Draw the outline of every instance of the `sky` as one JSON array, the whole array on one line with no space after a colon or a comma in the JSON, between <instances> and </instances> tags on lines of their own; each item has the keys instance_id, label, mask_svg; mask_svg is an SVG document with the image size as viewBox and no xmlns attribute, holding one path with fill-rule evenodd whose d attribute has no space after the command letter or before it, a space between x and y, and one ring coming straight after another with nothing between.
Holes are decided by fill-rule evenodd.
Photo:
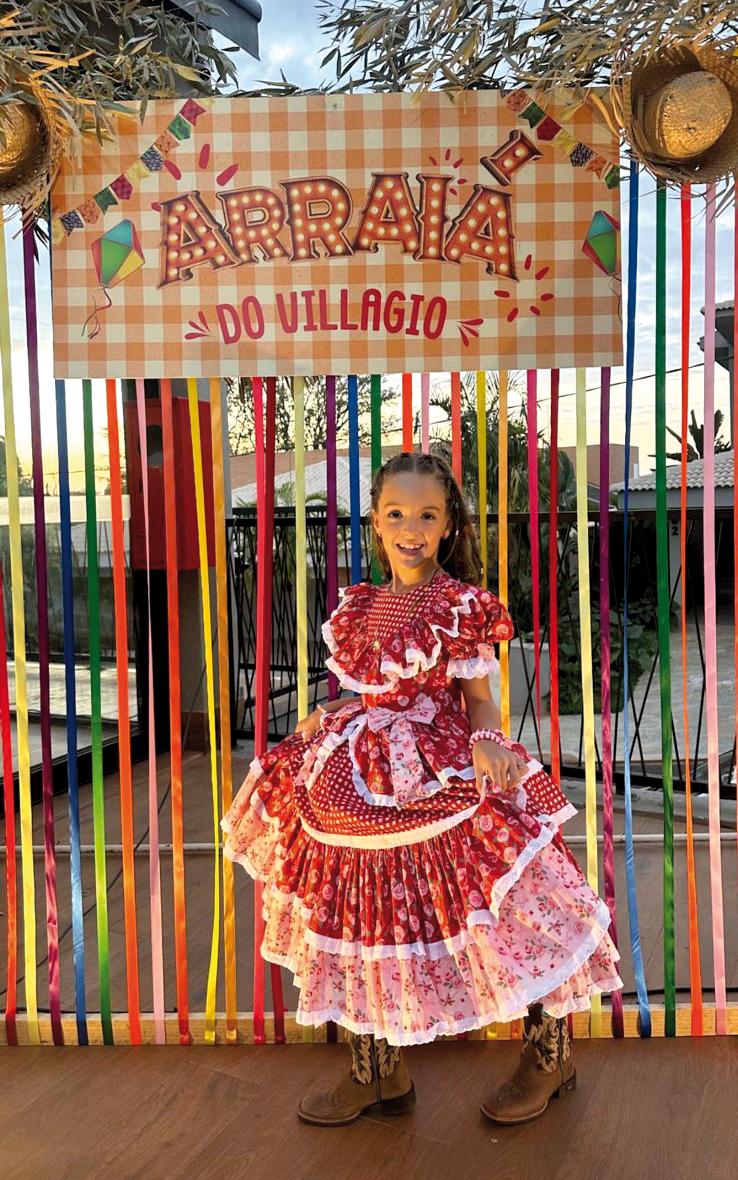
<instances>
[{"instance_id":1,"label":"sky","mask_svg":"<svg viewBox=\"0 0 738 1180\"><path fill-rule=\"evenodd\" d=\"M311 0L262 0L263 16L260 28L261 58L258 62L242 51L236 57L240 86L246 90L277 79L282 69L289 80L301 86L318 85L322 77L320 63L323 52L315 6ZM647 175L641 178L634 403L632 422L633 444L639 448L639 472L652 470L655 445L654 382L655 184ZM16 428L22 467L30 472L30 424L28 407L21 247L16 224L6 227L10 288ZM680 251L678 194L670 191L668 202L667 287L667 370L678 370L667 377L667 424L680 430ZM37 267L43 447L46 489L53 494L57 489L57 453L51 347L51 319L48 266ZM695 199L692 259L693 278L690 339L690 403L700 424L703 420L703 355L697 343L703 332L704 272L704 202ZM67 383L67 406L72 490L83 490L81 383ZM716 293L718 301L733 299L733 215L729 210L718 219ZM561 446L575 444L574 372L562 372L559 436ZM98 481L103 485L107 468L107 443L104 429L105 401L103 382L94 382L93 387ZM612 370L610 431L612 442L624 442L625 416L624 369ZM587 435L590 444L599 441L599 372L588 370ZM717 366L715 401L729 423L729 375ZM548 433L550 400L547 374L539 379L539 427ZM623 242L627 241L627 182L622 188ZM449 380L446 374L434 374L433 383L441 388ZM622 307L627 299L627 284L623 282ZM670 436L668 450L679 446ZM613 481L623 476L612 472Z\"/></svg>"}]
</instances>

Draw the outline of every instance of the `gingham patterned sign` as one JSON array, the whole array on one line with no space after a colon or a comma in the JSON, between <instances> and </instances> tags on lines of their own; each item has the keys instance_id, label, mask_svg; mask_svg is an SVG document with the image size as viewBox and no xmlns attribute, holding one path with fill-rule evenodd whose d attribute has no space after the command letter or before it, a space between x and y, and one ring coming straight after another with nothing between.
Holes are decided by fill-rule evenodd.
<instances>
[{"instance_id":1,"label":"gingham patterned sign","mask_svg":"<svg viewBox=\"0 0 738 1180\"><path fill-rule=\"evenodd\" d=\"M414 99L408 94L151 102L143 120L123 118L115 142L86 144L82 157L66 165L53 190L52 212L55 370L58 377L150 377L349 373L603 366L620 363L617 146L602 119L585 107L567 121L523 90L503 96L495 92L470 92L454 103L442 92Z\"/></svg>"}]
</instances>

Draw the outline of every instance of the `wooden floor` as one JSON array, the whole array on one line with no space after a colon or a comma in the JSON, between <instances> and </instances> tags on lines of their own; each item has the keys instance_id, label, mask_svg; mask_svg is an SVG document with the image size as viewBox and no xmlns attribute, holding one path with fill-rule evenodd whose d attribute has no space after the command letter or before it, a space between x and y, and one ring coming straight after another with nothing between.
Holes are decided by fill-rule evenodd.
<instances>
[{"instance_id":1,"label":"wooden floor","mask_svg":"<svg viewBox=\"0 0 738 1180\"><path fill-rule=\"evenodd\" d=\"M550 1106L539 1119L517 1128L492 1125L478 1111L478 1097L512 1068L520 1048L513 1043L439 1043L407 1051L418 1096L413 1112L393 1118L369 1113L352 1126L328 1129L302 1125L294 1110L307 1088L338 1076L348 1063L346 1045L189 1048L24 1048L2 1051L3 1102L0 1112L1 1173L10 1180L133 1180L197 1180L212 1177L255 1180L449 1180L646 1180L735 1180L738 1145L735 1097L738 1087L738 1047L734 1038L581 1041L575 1045L578 1089Z\"/></svg>"},{"instance_id":2,"label":"wooden floor","mask_svg":"<svg viewBox=\"0 0 738 1180\"><path fill-rule=\"evenodd\" d=\"M190 1010L204 1010L210 948L213 896L212 854L187 854L185 866ZM663 983L663 853L660 845L639 845L635 854L641 940L647 984L655 1003L661 1003ZM107 857L111 990L113 1012L126 1012L125 967L125 934L120 854L109 852ZM208 757L188 753L184 765L185 841L213 843L213 822ZM251 879L238 864L234 868L236 896L237 1007L244 1012L252 1009L253 892ZM732 840L722 845L723 893L727 987L738 987L738 925L736 845ZM59 856L57 867L59 930L65 933L60 943L60 974L63 1012L75 1013L72 948L69 857ZM141 1009L150 1013L152 1006L149 906L148 855L136 857L137 912ZM708 844L696 845L703 990L705 1002L710 1002L713 977ZM686 848L682 845L675 848L676 986L689 989ZM87 1010L99 1011L93 857L83 858ZM161 869L166 1009L176 1008L171 856L162 856ZM37 935L37 987L39 1011L48 1010L48 969L46 965L45 889L43 854L35 860ZM615 847L616 894L618 901L618 939L622 954L620 970L627 992L634 992L627 914L623 844ZM139 764L134 771L135 841L147 842L147 765ZM107 843L120 843L120 811L117 776L105 779L105 821ZM160 839L163 844L171 840L171 802L168 792L168 765L165 757L159 765ZM81 800L81 836L83 844L93 844L91 790L84 788ZM61 844L69 842L67 799L60 795L55 799L56 839ZM634 815L635 833L660 832L661 820L651 815ZM564 838L585 833L585 809L578 804L580 812L563 826ZM0 947L5 948L4 864L0 873ZM43 845L41 804L33 808L33 842ZM288 975L283 971L285 1004L294 1010L297 996ZM234 782L241 782L249 760L244 752L234 761ZM225 1010L221 932L221 965L216 1008ZM584 845L572 848L583 868L587 865ZM615 813L615 833L624 832L624 813ZM19 959L22 974L22 918L19 914ZM599 864L600 895L604 895L601 846ZM0 969L0 1011L4 1004L4 977ZM23 983L19 984L19 1010L25 1006ZM685 831L684 821L676 820L675 832ZM677 998L688 1002L688 989ZM5 843L0 820L0 847ZM707 831L706 824L695 824L697 830ZM20 898L20 856L17 859Z\"/></svg>"}]
</instances>

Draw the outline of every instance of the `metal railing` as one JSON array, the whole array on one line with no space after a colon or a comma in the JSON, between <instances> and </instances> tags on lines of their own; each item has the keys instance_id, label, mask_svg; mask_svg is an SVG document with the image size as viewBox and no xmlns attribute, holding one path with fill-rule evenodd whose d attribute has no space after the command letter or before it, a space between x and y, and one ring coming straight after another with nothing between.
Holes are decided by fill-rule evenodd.
<instances>
[{"instance_id":1,"label":"metal railing","mask_svg":"<svg viewBox=\"0 0 738 1180\"><path fill-rule=\"evenodd\" d=\"M687 759L694 789L707 789L707 760L705 738L705 658L703 636L702 513L698 508L688 511L686 571L679 567L679 508L668 512L670 538L672 739L674 788L684 790ZM629 611L629 747L633 784L660 787L662 780L659 695L660 684L656 629L656 519L654 511L638 510L629 512L627 567ZM584 729L581 698L581 666L575 512L559 512L557 523L557 595L562 776L581 777L584 773ZM292 731L297 692L294 509L282 507L275 510L269 739L278 740ZM254 509L241 509L227 527L235 663L233 681L235 735L252 737L254 720L256 515ZM536 713L535 657L532 647L532 612L530 522L527 514L508 515L509 605L517 630L510 650L516 648L523 679L523 703L513 717L513 734L546 764L548 715ZM623 513L612 511L609 518L612 732L615 788L623 788ZM325 618L325 508L307 506L308 644L310 703L313 708L327 674L321 625ZM715 514L718 574L718 622L732 638L732 513L726 509ZM599 705L599 515L592 512L588 529L596 712ZM690 750L684 748L681 705L681 659L678 597L683 587L687 597L690 655L689 708ZM541 627L539 656L544 660L548 643L548 513L539 517ZM731 798L735 760L734 719L726 714L721 720L720 792ZM339 582L350 581L350 522L347 516L338 517ZM491 512L487 518L490 585L496 585L498 517ZM370 534L369 521L362 521L362 569L368 577ZM600 736L596 738L597 770L601 771ZM733 676L733 666L726 653L726 676Z\"/></svg>"}]
</instances>

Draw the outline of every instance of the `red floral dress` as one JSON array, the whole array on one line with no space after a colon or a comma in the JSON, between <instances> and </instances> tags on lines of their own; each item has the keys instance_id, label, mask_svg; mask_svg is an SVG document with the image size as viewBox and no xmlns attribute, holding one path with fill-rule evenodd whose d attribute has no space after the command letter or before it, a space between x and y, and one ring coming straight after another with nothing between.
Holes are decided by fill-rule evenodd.
<instances>
[{"instance_id":1,"label":"red floral dress","mask_svg":"<svg viewBox=\"0 0 738 1180\"><path fill-rule=\"evenodd\" d=\"M468 747L470 726L463 704L460 680L490 675L497 667L493 644L514 636L510 616L492 592L459 582L440 569L430 582L400 596L363 581L345 588L322 632L330 652L326 664L355 694L337 712L324 714L319 731L308 741L293 733L250 764L248 775L222 821L225 855L263 882L263 958L290 969L300 993L296 1021L313 1026L332 1020L357 1033L373 1033L395 1044L412 1044L524 1016L529 1004L540 1000L553 1016L589 1008L591 995L623 987L615 965L620 956L608 932L609 907L588 884L558 828L577 811L537 761L519 743L509 743L529 766L514 794L485 779L481 799Z\"/></svg>"}]
</instances>

